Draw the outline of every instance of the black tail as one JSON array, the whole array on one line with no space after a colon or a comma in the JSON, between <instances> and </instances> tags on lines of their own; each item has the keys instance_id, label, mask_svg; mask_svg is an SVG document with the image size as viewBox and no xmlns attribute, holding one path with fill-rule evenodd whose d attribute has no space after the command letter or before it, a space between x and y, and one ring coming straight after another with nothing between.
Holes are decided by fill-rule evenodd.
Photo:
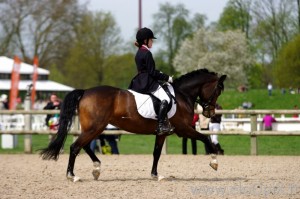
<instances>
[{"instance_id":1,"label":"black tail","mask_svg":"<svg viewBox=\"0 0 300 199\"><path fill-rule=\"evenodd\" d=\"M60 151L63 147L68 133L72 124L73 117L75 114L80 100L84 93L84 90L79 90L79 89L71 92L67 94L65 98L61 107L60 114L59 123L59 127L57 132L53 141L50 142L47 148L43 149L42 150L40 154L41 154L43 159L46 160L51 160L49 159L57 160L59 156Z\"/></svg>"}]
</instances>

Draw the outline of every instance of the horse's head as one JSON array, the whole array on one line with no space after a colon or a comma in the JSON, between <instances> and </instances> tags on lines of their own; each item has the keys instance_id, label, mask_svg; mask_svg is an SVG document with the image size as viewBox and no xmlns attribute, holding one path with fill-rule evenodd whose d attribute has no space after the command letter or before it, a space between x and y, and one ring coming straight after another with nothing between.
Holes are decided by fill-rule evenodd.
<instances>
[{"instance_id":1,"label":"horse's head","mask_svg":"<svg viewBox=\"0 0 300 199\"><path fill-rule=\"evenodd\" d=\"M193 109L195 101L201 105L203 109L202 115L209 118L215 114L215 110L216 102L219 96L224 89L224 85L223 83L226 78L226 75L223 75L219 78L216 72L210 72L206 69L199 69L183 75L174 81L173 85L178 92L182 93L186 101L187 101ZM199 96L200 100L196 100Z\"/></svg>"},{"instance_id":2,"label":"horse's head","mask_svg":"<svg viewBox=\"0 0 300 199\"><path fill-rule=\"evenodd\" d=\"M202 115L208 118L209 118L215 115L215 109L217 100L221 93L224 89L224 85L223 83L226 78L226 75L222 75L217 81L205 83L203 86L199 96L200 98L200 102L198 103L202 106L203 110Z\"/></svg>"}]
</instances>

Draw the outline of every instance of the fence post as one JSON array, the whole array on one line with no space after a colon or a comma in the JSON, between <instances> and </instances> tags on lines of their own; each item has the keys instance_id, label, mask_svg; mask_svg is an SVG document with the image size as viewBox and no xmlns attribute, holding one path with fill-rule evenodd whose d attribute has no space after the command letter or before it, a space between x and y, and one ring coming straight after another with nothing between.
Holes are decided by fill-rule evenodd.
<instances>
[{"instance_id":1,"label":"fence post","mask_svg":"<svg viewBox=\"0 0 300 199\"><path fill-rule=\"evenodd\" d=\"M24 136L24 152L27 153L32 153L32 135L26 134ZM24 130L31 130L31 114L26 114L24 118L25 124ZM24 101L24 110L31 110L31 103L30 94L29 96L27 92L27 94Z\"/></svg>"},{"instance_id":2,"label":"fence post","mask_svg":"<svg viewBox=\"0 0 300 199\"><path fill-rule=\"evenodd\" d=\"M251 119L251 125L250 140L251 149L250 154L253 155L257 155L257 136L252 134L254 132L252 131L257 131L257 116L256 114L252 114L250 115Z\"/></svg>"}]
</instances>

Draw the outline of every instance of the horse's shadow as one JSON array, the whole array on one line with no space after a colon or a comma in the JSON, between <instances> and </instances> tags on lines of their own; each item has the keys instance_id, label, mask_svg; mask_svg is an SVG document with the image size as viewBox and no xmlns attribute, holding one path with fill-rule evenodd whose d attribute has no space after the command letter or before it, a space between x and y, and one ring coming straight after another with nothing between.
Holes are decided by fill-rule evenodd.
<instances>
[{"instance_id":1,"label":"horse's shadow","mask_svg":"<svg viewBox=\"0 0 300 199\"><path fill-rule=\"evenodd\" d=\"M185 182L224 182L231 181L229 182L236 181L244 181L248 179L246 178L239 177L225 178L178 178L171 176L170 177L166 177L161 180L162 181L168 181L172 182L176 181ZM158 181L158 178L154 178L148 177L150 178L120 178L106 179L102 179L100 178L96 181L109 182L113 182L120 181L129 182L148 181ZM83 179L80 181L89 182L95 181L96 180L90 179Z\"/></svg>"}]
</instances>

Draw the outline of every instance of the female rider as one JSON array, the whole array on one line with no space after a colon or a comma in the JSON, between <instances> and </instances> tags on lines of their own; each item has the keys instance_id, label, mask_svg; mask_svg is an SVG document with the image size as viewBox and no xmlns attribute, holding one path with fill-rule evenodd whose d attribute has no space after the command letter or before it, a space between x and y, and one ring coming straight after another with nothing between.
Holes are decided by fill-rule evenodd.
<instances>
[{"instance_id":1,"label":"female rider","mask_svg":"<svg viewBox=\"0 0 300 199\"><path fill-rule=\"evenodd\" d=\"M138 48L135 58L137 69L138 74L133 78L128 88L140 93L147 94L151 93L155 96L162 100L161 101L159 110L158 115L158 125L157 134L160 135L170 132L170 128L168 124L167 113L168 104L170 101L169 97L159 84L159 81L166 81L172 84L173 80L172 77L163 73L160 71L156 70L155 66L155 62L152 55L151 51L149 50L153 44L153 39L157 39L156 38L151 30L145 27L139 30L136 35L136 40L135 44Z\"/></svg>"}]
</instances>

